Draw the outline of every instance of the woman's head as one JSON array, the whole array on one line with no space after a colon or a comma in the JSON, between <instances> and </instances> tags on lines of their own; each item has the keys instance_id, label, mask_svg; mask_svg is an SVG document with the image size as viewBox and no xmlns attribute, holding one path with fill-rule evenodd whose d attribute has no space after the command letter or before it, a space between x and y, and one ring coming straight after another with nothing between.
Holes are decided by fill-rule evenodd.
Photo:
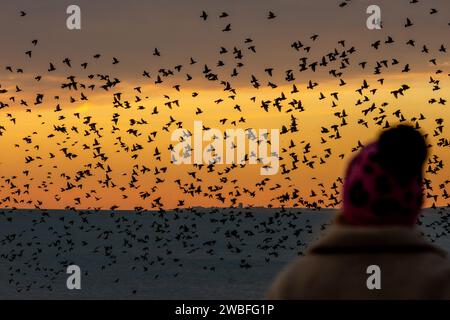
<instances>
[{"instance_id":1,"label":"woman's head","mask_svg":"<svg viewBox=\"0 0 450 320\"><path fill-rule=\"evenodd\" d=\"M342 215L346 223L357 225L415 225L423 202L422 188L421 184L423 167L427 154L427 148L425 140L421 134L411 126L400 125L382 133L377 141L362 149L352 160L348 168L344 182L343 209Z\"/></svg>"}]
</instances>

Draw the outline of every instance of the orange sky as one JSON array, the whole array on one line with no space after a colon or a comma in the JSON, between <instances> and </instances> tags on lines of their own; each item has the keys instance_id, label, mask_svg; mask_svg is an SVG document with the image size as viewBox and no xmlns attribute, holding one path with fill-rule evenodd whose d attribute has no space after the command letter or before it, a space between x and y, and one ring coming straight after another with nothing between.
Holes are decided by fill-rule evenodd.
<instances>
[{"instance_id":1,"label":"orange sky","mask_svg":"<svg viewBox=\"0 0 450 320\"><path fill-rule=\"evenodd\" d=\"M443 169L424 175L432 181L426 205L446 205L450 202L445 195L449 173L449 147L441 144L449 138L445 127L440 127L436 120L449 121L449 56L440 46L448 47L448 40L436 36L445 27L448 2L436 0L429 4L441 9L433 18L424 6L403 7L397 3L381 1L384 29L370 32L365 26L365 3L359 2L343 10L329 7L329 1L319 1L308 5L286 0L273 7L266 0L256 9L248 5L232 3L219 8L202 1L183 9L184 3L172 8L163 1L153 10L146 26L141 18L145 8L124 8L114 0L106 13L90 2L80 1L85 20L82 31L73 33L57 26L59 10L48 2L43 11L30 2L24 1L30 12L26 19L15 18L11 23L17 31L0 34L8 45L0 53L1 68L0 73L0 141L3 151L0 160L0 207L78 208L129 209L137 207L153 209L161 203L164 208L183 206L227 206L240 203L257 206L334 206L341 187L330 189L334 182L341 176L359 141L364 144L374 139L386 123L397 124L401 117L415 125L421 114L427 118L418 122L431 146L429 167L434 170L442 159ZM233 168L229 165L216 165L213 172L191 165L176 166L170 162L170 135L177 125L192 132L194 120L201 120L205 126L220 129L280 129L291 124L291 117L295 117L298 131L280 135L280 163L289 171L270 176L260 176L260 164ZM339 57L316 70L299 71L299 64L306 56L308 65L320 61L331 52L339 52ZM122 81L107 91L100 88L106 82L99 77L107 74ZM218 81L206 81L203 71L206 64L218 77ZM78 84L78 90L61 88L71 75ZM120 102L129 104L129 108L117 108L113 102L116 93L121 93ZM410 87L397 100L391 93L405 84ZM402 24L407 15L415 21L414 28L406 30ZM19 8L9 3L3 12L12 17ZM279 17L269 23L265 16L269 7ZM204 9L210 13L210 19L203 23L198 16ZM298 52L291 47L292 42L301 40L304 45ZM231 13L227 21L217 17L222 10ZM387 65L376 75L373 69L385 60ZM300 100L304 110L296 110L289 104ZM258 90L251 85L252 75L257 78L261 86ZM229 34L221 31L228 22L234 26ZM280 111L272 103L284 95ZM44 94L43 103L34 105L37 94ZM160 47L162 57L152 56L154 47ZM370 45L378 39L382 47L377 51ZM295 81L285 80L288 69L293 73ZM61 62L65 57L71 57L71 68ZM385 44L387 36L395 37L395 44ZM62 149L78 156L68 160ZM445 104L429 103L429 99L446 100ZM307 89L309 81L319 83L314 89ZM260 108L263 100L269 105L267 112ZM116 112L119 116L117 126L111 122ZM33 50L32 59L23 54L28 49ZM294 171L292 154L299 156ZM112 57L119 57L120 63L111 65ZM340 139L336 139L333 125L337 125ZM159 160L154 155L156 147L162 153ZM241 50L243 59L236 58L235 50ZM56 71L48 72L50 62L56 66ZM321 35L315 42L309 37L316 33ZM63 126L67 129L67 134L54 129ZM30 40L39 38L39 45L33 46ZM143 69L150 73L150 78L142 77ZM405 43L413 38L416 43L414 47ZM98 60L92 57L98 51L103 55ZM266 68L274 68L273 76L268 75ZM371 113L363 114L372 105L376 106ZM174 73L170 77L162 76L168 70ZM155 85L158 74L164 82ZM365 80L369 86L359 92ZM151 143L147 137L157 131ZM226 82L234 91L224 90ZM408 64L411 72L401 72ZM289 200L282 202L279 198L287 195ZM294 83L299 92L291 93ZM84 62L88 63L86 70L79 65ZM306 144L310 144L309 152L304 153ZM84 102L80 99L82 93L88 98ZM129 151L139 145L143 150ZM364 69L359 64L364 61L368 63ZM34 80L37 75L43 76L41 81ZM334 77L331 70L343 75ZM255 44L256 53L248 49ZM425 44L430 53L422 52ZM197 64L189 64L192 56ZM156 106L159 114L151 114ZM346 39L345 46L337 41ZM197 107L204 112L196 115ZM58 104L62 111L54 112ZM141 172L144 166L151 171ZM227 53L219 53L225 46ZM252 43L244 42L251 36ZM176 120L168 126L171 117ZM74 188L65 190L70 183ZM27 157L34 159L26 164ZM341 78L347 85L340 85Z\"/></svg>"},{"instance_id":2,"label":"orange sky","mask_svg":"<svg viewBox=\"0 0 450 320\"><path fill-rule=\"evenodd\" d=\"M338 107L330 108L334 99L329 94L337 89L330 80L313 90L307 90L305 85L297 84L300 93L290 94L291 87L285 86L274 89L238 88L235 100L228 98L230 94L220 90L186 89L176 93L169 88L145 87L139 97L150 97L141 103L132 103L132 109L120 110L111 106L112 94L88 94L88 102L65 103L67 96L59 96L63 111L55 112L51 108L57 104L52 98L44 105L27 112L17 106L10 111L16 121L15 125L9 120L5 112L1 115L2 124L6 129L1 138L6 157L2 158L0 167L3 180L14 177L12 181L16 187L11 189L5 181L1 190L3 199L14 190L25 190L24 185L29 184L29 194L13 195L16 199L26 203L3 202L8 206L29 207L26 201L31 200L33 205L39 200L48 208L62 208L66 206L107 208L117 204L122 210L140 206L150 209L152 200L161 197L165 208L176 207L179 200L184 200L184 206L196 205L209 206L230 204L230 192L241 192L236 202L252 205L280 205L280 201L270 200L297 187L304 199L311 201L324 199L326 204L330 203L325 197L321 197L319 183L323 183L327 192L337 177L342 175L346 164L359 139L363 144L373 139L380 130L373 119L378 114L376 110L371 117L363 117L360 110L369 107L373 102L378 106L385 102L390 103L385 108L388 121L393 124L399 121L392 113L399 109L408 121L422 113L428 118L420 123L424 132L432 134L436 118L441 117L448 122L448 113L443 112L446 107L441 105L430 105L426 102L433 94L424 74L412 74L407 83L412 89L399 99L395 99L389 92L405 82L401 77L391 76L382 87L376 83L376 77L366 78L370 86L366 93L370 100L358 108L353 105L361 96L354 91L363 84L359 78L346 79L348 86L339 89ZM173 124L168 132L160 129L168 122L171 115L186 129L193 131L193 120L200 120L207 126L220 129L235 128L228 123L243 116L246 120L246 124L239 124L236 128L279 128L290 123L290 116L294 115L298 120L298 132L280 135L280 148L288 148L291 138L297 145L282 156L281 164L292 167L288 153L295 152L303 159L303 146L310 141L312 147L307 156L312 161L316 156L325 160L325 164L319 165L317 158L314 170L299 162L298 169L286 175L280 172L273 176L260 176L259 171L260 165L248 165L244 168L238 168L225 175L229 181L223 183L217 173L206 173L205 167L200 171L192 165L175 165L170 163L169 145L171 132L177 127ZM98 162L111 166L112 172L108 174L117 187L113 188L100 187L99 180L105 180L105 171L99 168L91 169L92 175L82 180L82 188L61 192L67 180L60 173L65 173L75 185L74 176L88 164L95 166ZM285 91L288 101L292 98L301 99L305 112L279 112L272 107L265 113L259 106L261 100L272 100ZM227 199L224 204L214 198L217 192L211 192L212 197L202 194L193 197L182 192L174 181L181 178L182 183L192 183L207 192L209 186L217 185L223 187L222 193ZM338 129L344 138L337 140L327 138L332 132L330 126L342 122L332 113L346 111L348 125ZM138 189L129 188L130 175L134 165L149 167L152 171L138 176ZM122 100L134 101L136 84L124 83L114 91L123 93ZM93 135L84 136L84 130L89 128L83 122L85 116L90 116L100 130L102 138ZM440 194L437 186L448 178L448 170L445 166L439 175L427 175L433 182L435 194ZM129 146L138 143L145 149L133 153L124 151L117 146L117 136ZM130 119L145 120L148 124L134 126L142 136L136 137L127 133ZM95 138L108 158L106 162L92 156ZM180 100L180 107L175 106L171 110L163 104L170 99L161 98L165 89L172 99ZM111 119L114 112L120 113L119 130L111 134ZM447 163L449 156L445 149L434 146L432 151ZM156 176L152 174L156 168L167 167L167 172L157 176L165 182L156 184ZM55 133L53 125L63 125L68 129L70 134ZM60 150L64 147L79 157L69 160ZM262 193L255 185L265 178L270 179ZM158 132L154 142L146 143L147 135L154 131ZM156 146L162 153L161 161L156 160L153 154ZM356 123L362 117L369 123L369 129ZM147 191L152 195L144 201L138 193ZM244 188L257 192L254 198L243 192ZM36 159L27 165L24 159L29 155ZM196 182L187 172L198 172ZM329 134L321 134L322 126L331 130ZM325 159L325 150L331 148L332 155ZM429 139L434 145L443 135ZM198 106L205 112L200 115L194 114ZM237 103L245 112L239 112L233 109ZM217 165L216 171L222 171L228 165ZM154 106L158 106L159 114L151 115ZM224 126L218 122L223 118L230 119ZM379 88L375 95L368 92L373 87ZM327 97L322 100L317 100L321 91ZM48 91L45 95L51 97L59 93ZM200 95L194 98L190 95L194 91L198 91ZM315 191L319 196L310 198L311 190ZM445 199L440 198L437 204L446 205ZM220 97L225 101L219 104L213 102ZM320 137L327 139L328 143L320 144ZM24 137L31 137L31 144L24 141ZM70 130L73 126L78 128L78 134ZM343 161L337 156L342 153L346 154ZM140 104L145 106L146 110L137 110ZM86 143L92 150L82 150ZM23 170L30 170L28 177L23 174ZM131 158L132 153L139 155L136 160ZM33 102L33 97L20 97ZM258 97L255 103L249 99L254 96ZM286 205L295 205L296 201L290 201ZM52 159L48 158L50 153L56 156ZM238 178L237 184L229 182ZM80 113L80 120L73 114ZM56 135L52 138L47 138L51 133ZM271 191L277 184L280 188ZM284 111L289 106L284 103ZM58 120L62 115L66 119ZM80 198L80 203L73 199ZM123 186L125 191L118 190Z\"/></svg>"}]
</instances>

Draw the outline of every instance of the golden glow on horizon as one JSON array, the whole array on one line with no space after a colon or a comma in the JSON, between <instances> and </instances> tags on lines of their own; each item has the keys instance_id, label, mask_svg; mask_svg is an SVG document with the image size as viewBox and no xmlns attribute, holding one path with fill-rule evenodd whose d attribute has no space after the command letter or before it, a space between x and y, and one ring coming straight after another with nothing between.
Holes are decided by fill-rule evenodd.
<instances>
[{"instance_id":1,"label":"golden glow on horizon","mask_svg":"<svg viewBox=\"0 0 450 320\"><path fill-rule=\"evenodd\" d=\"M427 104L430 97L444 96L448 100L448 91L435 94L425 74L411 74L406 78L401 74L389 76L382 87L375 76L366 77L370 87L361 95L354 91L362 85L362 79L348 78L344 87L338 87L338 81L324 81L314 90L306 89L306 84L295 83L300 91L291 95L292 86L280 86L275 89L264 87L257 90L250 87L237 88L237 95L231 100L232 93L220 89L182 88L179 93L172 88L142 85L142 94L135 91L136 84L122 83L111 92L83 91L89 101L79 101L80 91L70 91L60 96L58 101L52 98L62 92L47 90L44 105L32 106L34 95L19 97L28 101L32 112L26 112L27 107L15 105L4 110L0 116L1 123L6 129L0 139L5 155L0 165L2 180L7 181L0 190L3 201L16 190L28 190L29 194L12 194L20 202L4 201L2 206L31 207L42 201L44 208L63 208L67 206L82 208L100 207L106 209L117 204L121 210L140 206L151 210L150 201L160 197L165 208L175 208L181 199L185 206L210 206L231 205L229 199L240 193L237 202L246 205L281 205L280 201L270 199L298 188L302 198L309 201L326 200L327 196L320 193L319 183L323 183L327 195L334 192L329 188L338 176L342 176L346 166L358 141L365 143L375 138L381 129L374 118L384 115L391 125L399 121L393 114L399 108L407 121L423 112L427 119L421 122L423 131L432 136L437 125L434 119L443 118L447 123L449 116L446 107L438 104ZM170 134L177 127L173 122L167 131L161 130L169 121L171 116L182 123L182 127L192 131L194 120L202 120L205 126L222 129L229 128L278 128L289 125L291 114L297 118L298 132L280 136L280 147L288 150L280 163L291 168L290 152L296 152L299 158L298 169L288 174L279 173L274 176L259 176L259 165L247 166L229 172L227 182L223 182L217 172L225 169L227 165L217 165L215 174L207 174L205 168L199 171L192 165L177 166L170 163ZM227 199L224 203L202 194L193 196L183 193L174 181L179 179L214 195L218 192L208 191L208 187L221 186L220 191ZM333 114L346 109L348 125L339 128L342 139L336 140L321 132L322 127L328 128L343 121ZM272 104L267 112L260 108L261 101L272 101L283 93L287 98L280 113ZM122 92L121 101L130 101L131 109L113 108L113 92ZM382 115L379 108L365 118L360 111L374 103L379 107L384 101L389 103ZM130 188L131 172L141 170L143 166L150 168L151 172L139 174L137 188ZM445 166L439 175L427 175L438 187L450 174ZM305 156L316 162L313 169L302 163L304 145L311 142L311 151ZM292 98L301 100L305 110L286 113ZM407 82L411 89L395 100L390 92L403 84ZM433 152L446 163L450 160L449 153L442 148L434 147ZM128 153L119 147L118 138L130 149L137 144L144 146L143 150ZM91 127L83 123L89 115L100 134L84 134ZM92 174L75 183L75 173L88 169ZM94 149L96 139L108 160L106 164ZM112 118L114 113L120 113L116 131L112 133ZM262 193L255 184L266 178L270 178ZM61 192L68 182L83 186ZM63 148L78 156L71 160L64 156ZM117 188L103 186L107 175ZM69 134L54 131L55 126L65 126ZM162 153L161 161L156 160L153 154L156 147ZM355 107L355 102L367 96L371 100ZM164 104L178 99L180 105L170 108ZM147 142L149 133L157 131L157 135L151 143ZM369 130L356 122L363 118L368 122ZM154 176L155 167L160 171L163 167L168 168L167 172ZM98 167L99 162L110 166L111 172ZM131 128L137 129L140 135L136 136L126 131ZM139 121L144 120L147 124L129 124L132 119ZM339 90L339 100L332 98L330 94ZM24 159L30 155L35 159L27 164ZM448 86L448 79L442 79L441 87ZM151 195L143 200L141 192L147 192ZM72 104L67 101L72 95L77 101ZM255 193L254 197L244 192L244 188ZM241 105L242 113L235 110L234 105ZM196 115L197 106L204 111L201 115ZM57 104L63 109L59 112L53 112ZM297 147L289 149L291 138ZM437 205L446 205L445 200L439 199ZM293 206L297 201L289 201L284 205ZM224 126L218 121L224 118L228 119ZM196 180L188 174L197 171ZM371 88L377 88L376 94L369 92ZM159 113L151 114L156 105ZM245 123L238 123L241 117L245 117ZM192 92L199 92L198 97L192 97ZM325 99L319 100L320 93L324 93ZM327 156L327 148L331 148L332 154ZM239 183L229 183L238 177ZM136 95L143 99L136 103ZM8 113L16 120L14 125ZM311 190L315 190L316 196L311 196ZM320 143L323 136L328 142ZM344 160L337 156L345 153ZM144 110L138 110L138 106L145 106ZM326 163L319 166L320 159ZM29 169L28 176L22 173ZM158 178L165 182L156 183ZM333 101L338 105L332 108ZM130 157L137 154L136 160ZM222 103L214 102L220 98Z\"/></svg>"}]
</instances>

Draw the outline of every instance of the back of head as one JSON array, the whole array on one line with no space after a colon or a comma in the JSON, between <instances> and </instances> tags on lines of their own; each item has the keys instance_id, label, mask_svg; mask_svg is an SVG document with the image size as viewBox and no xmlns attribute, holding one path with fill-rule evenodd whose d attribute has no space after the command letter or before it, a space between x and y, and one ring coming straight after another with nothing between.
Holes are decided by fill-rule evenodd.
<instances>
[{"instance_id":1,"label":"back of head","mask_svg":"<svg viewBox=\"0 0 450 320\"><path fill-rule=\"evenodd\" d=\"M380 165L388 172L401 182L407 183L416 177L421 177L423 165L427 155L427 149L425 140L419 131L410 126L404 125L399 125L399 126L383 132L378 140L379 158Z\"/></svg>"},{"instance_id":2,"label":"back of head","mask_svg":"<svg viewBox=\"0 0 450 320\"><path fill-rule=\"evenodd\" d=\"M399 125L382 133L377 141L362 149L352 160L348 168L344 183L343 210L342 214L345 221L355 225L415 225L423 202L421 185L423 166L427 156L427 149L425 140L421 133L412 127L405 125Z\"/></svg>"}]
</instances>

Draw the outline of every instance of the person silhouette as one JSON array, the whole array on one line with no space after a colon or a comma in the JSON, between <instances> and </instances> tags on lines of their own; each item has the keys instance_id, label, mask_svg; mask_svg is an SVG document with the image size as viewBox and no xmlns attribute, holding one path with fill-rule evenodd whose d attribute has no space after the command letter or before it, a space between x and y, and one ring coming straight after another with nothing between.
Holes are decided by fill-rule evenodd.
<instances>
[{"instance_id":1,"label":"person silhouette","mask_svg":"<svg viewBox=\"0 0 450 320\"><path fill-rule=\"evenodd\" d=\"M427 144L421 133L409 125L400 125L382 132L378 140L366 146L351 160L346 172L343 188L343 205L334 222L327 230L324 236L311 246L305 256L299 258L288 266L278 275L267 294L267 299L450 299L450 265L445 251L427 242L416 228L423 203L422 181L423 168L427 155Z\"/></svg>"}]
</instances>

